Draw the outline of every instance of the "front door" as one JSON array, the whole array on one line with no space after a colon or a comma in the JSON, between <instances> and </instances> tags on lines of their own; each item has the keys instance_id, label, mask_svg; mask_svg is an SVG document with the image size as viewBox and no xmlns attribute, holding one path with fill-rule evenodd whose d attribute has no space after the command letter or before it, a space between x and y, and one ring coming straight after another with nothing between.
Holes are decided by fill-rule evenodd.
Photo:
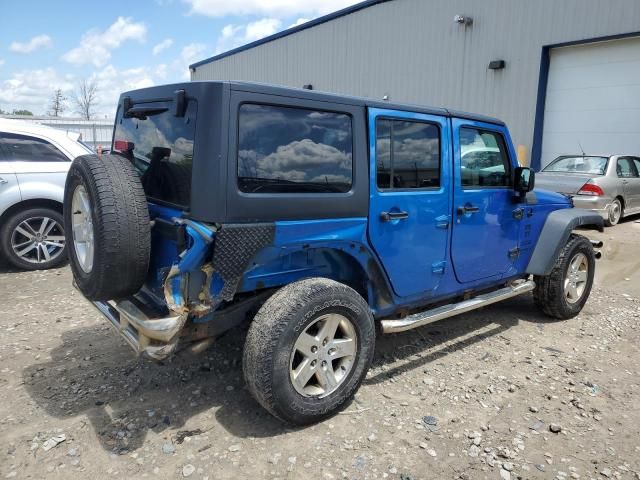
<instances>
[{"instance_id":1,"label":"front door","mask_svg":"<svg viewBox=\"0 0 640 480\"><path fill-rule=\"evenodd\" d=\"M404 297L435 291L445 271L448 253L450 214L450 177L451 173L449 124L447 118L437 116L382 109L369 109L370 169L370 196L369 237L397 295Z\"/></svg>"},{"instance_id":2,"label":"front door","mask_svg":"<svg viewBox=\"0 0 640 480\"><path fill-rule=\"evenodd\" d=\"M451 252L456 277L460 283L499 278L507 272L518 256L519 220L513 217L518 216L517 205L513 203L512 170L516 165L514 152L506 145L512 145L506 128L480 122L452 119L452 128L454 155L454 217Z\"/></svg>"}]
</instances>

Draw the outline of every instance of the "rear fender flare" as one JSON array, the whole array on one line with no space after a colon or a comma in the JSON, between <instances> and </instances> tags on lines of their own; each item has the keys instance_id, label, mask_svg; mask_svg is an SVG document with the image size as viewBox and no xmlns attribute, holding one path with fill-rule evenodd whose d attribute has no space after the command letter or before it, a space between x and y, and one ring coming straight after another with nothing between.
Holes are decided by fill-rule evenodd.
<instances>
[{"instance_id":1,"label":"rear fender flare","mask_svg":"<svg viewBox=\"0 0 640 480\"><path fill-rule=\"evenodd\" d=\"M526 270L528 274L544 276L550 274L562 248L566 245L573 230L578 228L604 230L604 223L601 216L589 210L572 208L552 211L547 217Z\"/></svg>"}]
</instances>

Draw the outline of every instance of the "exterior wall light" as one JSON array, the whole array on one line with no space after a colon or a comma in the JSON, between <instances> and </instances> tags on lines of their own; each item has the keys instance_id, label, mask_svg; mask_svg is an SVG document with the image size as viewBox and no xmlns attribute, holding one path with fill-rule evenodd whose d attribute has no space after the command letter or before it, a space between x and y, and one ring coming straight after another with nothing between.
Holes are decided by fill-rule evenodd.
<instances>
[{"instance_id":1,"label":"exterior wall light","mask_svg":"<svg viewBox=\"0 0 640 480\"><path fill-rule=\"evenodd\" d=\"M492 70L500 70L505 68L506 64L507 63L503 60L494 60L489 63L488 68Z\"/></svg>"},{"instance_id":2,"label":"exterior wall light","mask_svg":"<svg viewBox=\"0 0 640 480\"><path fill-rule=\"evenodd\" d=\"M471 26L473 23L473 18L469 16L461 15L455 15L454 18L454 22L466 26Z\"/></svg>"}]
</instances>

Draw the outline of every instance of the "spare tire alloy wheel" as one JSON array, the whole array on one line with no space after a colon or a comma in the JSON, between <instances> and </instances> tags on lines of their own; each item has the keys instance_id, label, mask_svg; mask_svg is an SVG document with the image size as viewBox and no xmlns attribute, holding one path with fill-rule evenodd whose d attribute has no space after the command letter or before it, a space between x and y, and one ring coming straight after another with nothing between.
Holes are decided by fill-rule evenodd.
<instances>
[{"instance_id":1,"label":"spare tire alloy wheel","mask_svg":"<svg viewBox=\"0 0 640 480\"><path fill-rule=\"evenodd\" d=\"M45 215L38 215L25 218L16 225L11 232L10 243L13 254L20 260L29 265L21 265L29 268L46 268L54 265L65 250L64 230L60 221Z\"/></svg>"},{"instance_id":2,"label":"spare tire alloy wheel","mask_svg":"<svg viewBox=\"0 0 640 480\"><path fill-rule=\"evenodd\" d=\"M85 155L76 158L70 167L65 186L64 209L64 221L69 257L75 283L86 298L99 301L125 298L139 291L145 280L149 264L150 248L150 223L147 201L137 173L130 161L122 156L105 154L100 157L96 155Z\"/></svg>"},{"instance_id":3,"label":"spare tire alloy wheel","mask_svg":"<svg viewBox=\"0 0 640 480\"><path fill-rule=\"evenodd\" d=\"M347 377L353 366L357 350L357 337L355 329L349 319L342 315L335 313L319 316L299 336L295 343L290 362L290 379L297 392L306 397L325 397L337 390Z\"/></svg>"},{"instance_id":4,"label":"spare tire alloy wheel","mask_svg":"<svg viewBox=\"0 0 640 480\"><path fill-rule=\"evenodd\" d=\"M94 234L90 200L85 188L83 185L78 185L73 193L72 202L72 231L74 248L78 262L82 270L86 273L90 273L93 267L94 253L95 246L94 241Z\"/></svg>"}]
</instances>

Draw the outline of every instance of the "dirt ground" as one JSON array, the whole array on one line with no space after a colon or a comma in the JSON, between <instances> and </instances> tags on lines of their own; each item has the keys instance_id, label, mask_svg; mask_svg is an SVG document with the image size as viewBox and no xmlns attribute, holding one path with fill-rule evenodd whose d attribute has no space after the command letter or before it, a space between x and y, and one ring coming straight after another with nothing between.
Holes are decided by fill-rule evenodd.
<instances>
[{"instance_id":1,"label":"dirt ground","mask_svg":"<svg viewBox=\"0 0 640 480\"><path fill-rule=\"evenodd\" d=\"M388 479L640 478L640 256L637 252L640 223L631 220L595 236L606 241L594 291L581 316L566 322L551 321L537 312L529 295L411 332L379 338L374 365L355 399L343 413L313 427L295 429L284 426L261 409L244 388L240 360L244 333L232 331L200 357L182 356L161 364L140 360L72 288L69 268L25 274L0 267L0 478L66 479L71 478L318 479ZM63 441L47 451L45 442L55 437Z\"/></svg>"}]
</instances>

